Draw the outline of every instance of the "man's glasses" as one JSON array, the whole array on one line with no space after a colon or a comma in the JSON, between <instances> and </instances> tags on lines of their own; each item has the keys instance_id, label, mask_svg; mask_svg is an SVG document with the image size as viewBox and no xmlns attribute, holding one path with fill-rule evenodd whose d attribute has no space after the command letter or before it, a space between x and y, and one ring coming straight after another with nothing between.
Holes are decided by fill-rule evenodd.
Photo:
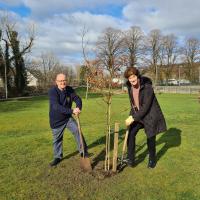
<instances>
[{"instance_id":1,"label":"man's glasses","mask_svg":"<svg viewBox=\"0 0 200 200\"><path fill-rule=\"evenodd\" d=\"M60 83L62 82L66 82L66 80L55 80Z\"/></svg>"}]
</instances>

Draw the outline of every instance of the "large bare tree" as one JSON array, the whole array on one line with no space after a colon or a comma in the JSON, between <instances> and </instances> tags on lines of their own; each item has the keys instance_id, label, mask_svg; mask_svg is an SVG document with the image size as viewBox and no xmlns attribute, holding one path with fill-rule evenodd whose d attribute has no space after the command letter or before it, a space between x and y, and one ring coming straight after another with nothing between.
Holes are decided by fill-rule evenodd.
<instances>
[{"instance_id":1,"label":"large bare tree","mask_svg":"<svg viewBox=\"0 0 200 200\"><path fill-rule=\"evenodd\" d=\"M51 52L46 52L48 53L42 53L41 56L41 70L43 74L43 86L44 88L48 88L51 84L52 86L52 81L54 80L54 76L57 70L56 69L60 67L59 61L55 55Z\"/></svg>"},{"instance_id":2,"label":"large bare tree","mask_svg":"<svg viewBox=\"0 0 200 200\"><path fill-rule=\"evenodd\" d=\"M198 70L195 64L195 63L200 61L200 41L196 38L188 38L185 43L184 47L183 48L184 61L186 65L185 68L185 73L187 78L192 82L197 82L199 78L198 75Z\"/></svg>"},{"instance_id":3,"label":"large bare tree","mask_svg":"<svg viewBox=\"0 0 200 200\"><path fill-rule=\"evenodd\" d=\"M166 83L168 83L168 79L172 77L172 71L178 56L180 51L177 44L177 38L174 34L170 34L165 36L164 36L162 40L163 47L165 56L164 60L165 64L164 72L166 80Z\"/></svg>"},{"instance_id":4,"label":"large bare tree","mask_svg":"<svg viewBox=\"0 0 200 200\"><path fill-rule=\"evenodd\" d=\"M157 85L158 75L158 67L160 63L161 53L161 43L162 35L160 30L158 29L154 29L153 31L152 29L147 37L146 44L146 56L145 60L147 61L147 65L150 66L151 71L153 72L154 84Z\"/></svg>"},{"instance_id":5,"label":"large bare tree","mask_svg":"<svg viewBox=\"0 0 200 200\"><path fill-rule=\"evenodd\" d=\"M126 54L128 58L128 63L125 65L130 66L134 66L138 64L138 60L140 59L143 54L142 55L143 47L143 40L144 36L142 31L140 27L136 26L132 26L129 30L124 32L124 41L126 52Z\"/></svg>"}]
</instances>

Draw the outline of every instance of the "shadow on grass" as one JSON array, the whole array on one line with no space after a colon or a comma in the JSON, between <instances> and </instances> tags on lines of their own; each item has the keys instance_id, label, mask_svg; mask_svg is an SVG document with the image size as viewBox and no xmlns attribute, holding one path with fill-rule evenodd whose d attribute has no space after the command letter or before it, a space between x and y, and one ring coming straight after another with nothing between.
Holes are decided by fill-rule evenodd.
<instances>
[{"instance_id":1,"label":"shadow on grass","mask_svg":"<svg viewBox=\"0 0 200 200\"><path fill-rule=\"evenodd\" d=\"M171 128L165 132L157 141L156 145L163 144L164 142L164 146L159 150L161 151L157 152L157 160L158 160L166 153L168 149L175 147L177 147L181 145L181 130L176 128Z\"/></svg>"},{"instance_id":2,"label":"shadow on grass","mask_svg":"<svg viewBox=\"0 0 200 200\"><path fill-rule=\"evenodd\" d=\"M181 130L176 128L171 128L164 133L162 135L156 142L157 145L164 144L164 145L157 153L157 161L160 160L163 155L165 155L169 148L177 147L181 145ZM93 169L97 166L99 162L101 162L105 160L105 155L106 151L104 146L103 149L96 155L92 161L92 167ZM88 144L88 149L91 149L99 145L105 145L106 141L106 136L105 136L98 138L98 139L89 145ZM143 162L148 152L147 147L146 150L140 154L138 156L136 160L136 165L137 165L141 162ZM119 132L119 140L118 144L122 143L124 141L124 137L126 130L127 129L121 129ZM136 153L143 149L146 145L146 142L144 142L144 143L140 145L136 145ZM68 159L74 156L78 154L80 152L76 151L70 154L69 154L62 159ZM114 140L114 133L112 133L111 136L111 143L110 150L112 151L114 146L113 142ZM123 171L123 169L119 171ZM112 157L112 155L109 156ZM124 168L126 167L125 165Z\"/></svg>"},{"instance_id":3,"label":"shadow on grass","mask_svg":"<svg viewBox=\"0 0 200 200\"><path fill-rule=\"evenodd\" d=\"M164 133L162 135L156 142L156 145L164 144L164 145L157 153L157 161L160 160L163 155L165 155L169 148L177 147L181 145L181 130L176 128L171 128ZM137 160L136 163L137 164L138 164L143 161L148 153L148 152L147 148L143 153L139 155ZM137 152L141 150L146 144L147 143L145 143L140 146L139 147L136 151Z\"/></svg>"},{"instance_id":4,"label":"shadow on grass","mask_svg":"<svg viewBox=\"0 0 200 200\"><path fill-rule=\"evenodd\" d=\"M97 156L96 154L96 156L93 160L92 166L94 169L96 165L100 162L105 160L106 151L104 147ZM101 144L105 144L106 142L106 136L105 136L101 137L101 138L97 140L98 144L95 142L90 145L89 144L89 148L92 148L96 146ZM123 142L124 138L123 136L125 135L126 129L121 129L120 131L119 129L118 145ZM114 133L112 133L111 136L111 140L110 151L112 151L114 147ZM112 157L111 153L110 156L111 157Z\"/></svg>"},{"instance_id":5,"label":"shadow on grass","mask_svg":"<svg viewBox=\"0 0 200 200\"><path fill-rule=\"evenodd\" d=\"M93 160L92 164L92 168L96 168L94 167L100 162L105 160L105 155L106 151L105 150L105 146L95 157ZM89 145L88 144L88 149L91 149L99 145L105 145L106 141L106 136L103 136L99 138L95 141ZM126 129L121 129L119 132L118 143L119 145L122 141L123 143L125 133L126 131ZM110 149L112 151L114 147L114 133L111 133L111 140L110 138L111 142ZM69 158L78 154L80 152L76 151L74 152L70 154L69 154L63 158L63 160L65 159L69 159ZM112 157L112 155L109 156Z\"/></svg>"}]
</instances>

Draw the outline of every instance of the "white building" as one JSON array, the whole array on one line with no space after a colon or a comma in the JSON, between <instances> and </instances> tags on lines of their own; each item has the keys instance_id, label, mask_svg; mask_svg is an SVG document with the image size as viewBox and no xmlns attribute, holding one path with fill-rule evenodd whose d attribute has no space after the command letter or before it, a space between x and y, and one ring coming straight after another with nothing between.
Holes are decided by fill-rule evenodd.
<instances>
[{"instance_id":1,"label":"white building","mask_svg":"<svg viewBox=\"0 0 200 200\"><path fill-rule=\"evenodd\" d=\"M0 80L0 87L3 87L3 81L1 77Z\"/></svg>"},{"instance_id":2,"label":"white building","mask_svg":"<svg viewBox=\"0 0 200 200\"><path fill-rule=\"evenodd\" d=\"M28 70L27 72L27 82L28 82L27 86L36 86L34 87L38 86L38 79L32 75Z\"/></svg>"}]
</instances>

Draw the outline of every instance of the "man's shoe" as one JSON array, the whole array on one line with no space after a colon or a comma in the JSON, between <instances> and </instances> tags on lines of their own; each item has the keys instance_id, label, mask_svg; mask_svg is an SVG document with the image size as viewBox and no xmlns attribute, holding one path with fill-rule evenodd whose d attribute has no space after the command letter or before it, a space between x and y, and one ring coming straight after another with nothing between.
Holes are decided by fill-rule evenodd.
<instances>
[{"instance_id":1,"label":"man's shoe","mask_svg":"<svg viewBox=\"0 0 200 200\"><path fill-rule=\"evenodd\" d=\"M149 160L148 165L147 167L150 168L155 168L156 164L156 161L154 160Z\"/></svg>"},{"instance_id":2,"label":"man's shoe","mask_svg":"<svg viewBox=\"0 0 200 200\"><path fill-rule=\"evenodd\" d=\"M51 167L55 166L62 161L61 160L60 158L55 158L50 164Z\"/></svg>"}]
</instances>

